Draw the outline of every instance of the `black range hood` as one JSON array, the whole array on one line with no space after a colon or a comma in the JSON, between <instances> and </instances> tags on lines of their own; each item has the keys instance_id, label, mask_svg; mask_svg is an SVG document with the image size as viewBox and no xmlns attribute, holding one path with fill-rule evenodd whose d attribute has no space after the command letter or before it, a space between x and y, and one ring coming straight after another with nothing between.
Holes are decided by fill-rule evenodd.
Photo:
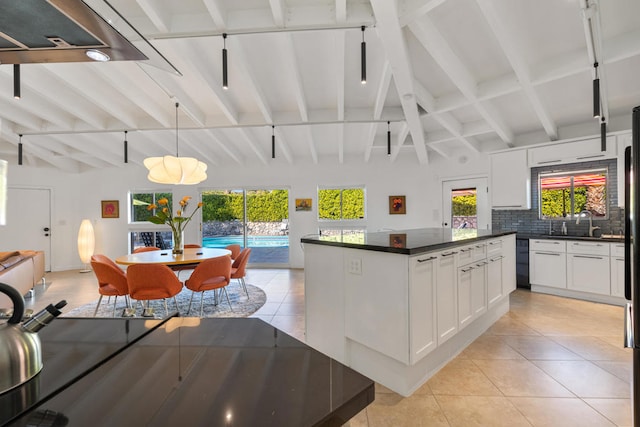
<instances>
[{"instance_id":1,"label":"black range hood","mask_svg":"<svg viewBox=\"0 0 640 427\"><path fill-rule=\"evenodd\" d=\"M87 50L98 50L109 56L111 61L128 60L148 60L147 56L138 49L92 9L80 0L0 0L0 64L76 62L93 62L86 54Z\"/></svg>"}]
</instances>

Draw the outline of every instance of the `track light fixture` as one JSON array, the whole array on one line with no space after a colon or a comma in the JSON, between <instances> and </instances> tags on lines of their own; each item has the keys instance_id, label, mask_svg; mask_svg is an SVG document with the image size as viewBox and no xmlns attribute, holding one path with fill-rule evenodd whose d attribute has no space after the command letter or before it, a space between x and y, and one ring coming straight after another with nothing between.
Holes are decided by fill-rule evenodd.
<instances>
[{"instance_id":1,"label":"track light fixture","mask_svg":"<svg viewBox=\"0 0 640 427\"><path fill-rule=\"evenodd\" d=\"M387 155L390 156L391 154L391 138L390 125L390 121L388 121L387 124L388 124L387 139Z\"/></svg>"},{"instance_id":2,"label":"track light fixture","mask_svg":"<svg viewBox=\"0 0 640 427\"><path fill-rule=\"evenodd\" d=\"M361 82L363 85L366 84L366 43L364 39L365 27L366 26L361 26L362 35L361 50Z\"/></svg>"},{"instance_id":3,"label":"track light fixture","mask_svg":"<svg viewBox=\"0 0 640 427\"><path fill-rule=\"evenodd\" d=\"M272 159L276 158L275 157L275 128L273 124L272 126Z\"/></svg>"},{"instance_id":4,"label":"track light fixture","mask_svg":"<svg viewBox=\"0 0 640 427\"><path fill-rule=\"evenodd\" d=\"M21 97L21 93L20 72L20 64L14 64L13 66L14 80L14 98L16 99L20 99Z\"/></svg>"},{"instance_id":5,"label":"track light fixture","mask_svg":"<svg viewBox=\"0 0 640 427\"><path fill-rule=\"evenodd\" d=\"M227 34L223 32L223 42L222 59L222 63L223 69L222 67L223 81L223 89L227 90L228 88L228 83L227 62L227 55L226 42Z\"/></svg>"},{"instance_id":6,"label":"track light fixture","mask_svg":"<svg viewBox=\"0 0 640 427\"><path fill-rule=\"evenodd\" d=\"M601 151L604 152L606 151L606 122L604 117L602 117L601 120L600 130L601 136Z\"/></svg>"},{"instance_id":7,"label":"track light fixture","mask_svg":"<svg viewBox=\"0 0 640 427\"><path fill-rule=\"evenodd\" d=\"M125 129L124 134L124 162L125 164L128 163L128 147L127 136L127 132Z\"/></svg>"},{"instance_id":8,"label":"track light fixture","mask_svg":"<svg viewBox=\"0 0 640 427\"><path fill-rule=\"evenodd\" d=\"M23 163L23 147L21 139L22 139L22 134L19 134L18 154L18 165L22 165Z\"/></svg>"},{"instance_id":9,"label":"track light fixture","mask_svg":"<svg viewBox=\"0 0 640 427\"><path fill-rule=\"evenodd\" d=\"M593 81L593 118L599 118L601 114L600 109L600 84L598 72L598 62L594 63L595 78Z\"/></svg>"}]
</instances>

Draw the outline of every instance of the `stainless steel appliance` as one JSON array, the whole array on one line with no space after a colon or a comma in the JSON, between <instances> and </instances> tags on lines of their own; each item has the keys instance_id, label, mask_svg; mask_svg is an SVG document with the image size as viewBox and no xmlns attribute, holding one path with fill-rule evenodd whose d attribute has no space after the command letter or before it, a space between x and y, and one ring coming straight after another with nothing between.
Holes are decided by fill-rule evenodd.
<instances>
[{"instance_id":1,"label":"stainless steel appliance","mask_svg":"<svg viewBox=\"0 0 640 427\"><path fill-rule=\"evenodd\" d=\"M4 393L29 381L42 370L42 359L41 344L37 332L62 313L58 310L66 305L66 301L61 301L54 306L50 305L23 323L20 323L24 314L24 300L16 289L4 283L0 283L0 292L4 293L11 298L13 305L13 314L6 323L0 326L0 343L1 341L0 354L0 394Z\"/></svg>"},{"instance_id":2,"label":"stainless steel appliance","mask_svg":"<svg viewBox=\"0 0 640 427\"><path fill-rule=\"evenodd\" d=\"M632 146L625 149L625 297L627 301L625 309L625 346L633 349L632 411L633 423L636 427L640 426L640 306L640 281L637 264L640 259L640 203L640 148L640 106L633 108L632 119Z\"/></svg>"}]
</instances>

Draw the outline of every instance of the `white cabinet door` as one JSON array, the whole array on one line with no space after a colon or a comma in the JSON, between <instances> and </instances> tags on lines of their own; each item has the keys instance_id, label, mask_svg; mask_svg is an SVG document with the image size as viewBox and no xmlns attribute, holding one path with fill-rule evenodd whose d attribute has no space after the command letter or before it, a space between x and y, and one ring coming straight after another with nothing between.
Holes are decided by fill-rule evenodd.
<instances>
[{"instance_id":1,"label":"white cabinet door","mask_svg":"<svg viewBox=\"0 0 640 427\"><path fill-rule=\"evenodd\" d=\"M487 270L487 290L488 306L491 307L503 297L503 261L504 257L501 255L488 259Z\"/></svg>"},{"instance_id":2,"label":"white cabinet door","mask_svg":"<svg viewBox=\"0 0 640 427\"><path fill-rule=\"evenodd\" d=\"M549 287L567 288L566 271L566 253L546 251L530 251L530 281L532 285L551 286Z\"/></svg>"},{"instance_id":3,"label":"white cabinet door","mask_svg":"<svg viewBox=\"0 0 640 427\"><path fill-rule=\"evenodd\" d=\"M410 258L410 284L409 295L410 313L409 317L410 337L410 364L414 364L425 356L435 348L437 344L436 313L437 309L436 302L436 286L438 256L427 254Z\"/></svg>"},{"instance_id":4,"label":"white cabinet door","mask_svg":"<svg viewBox=\"0 0 640 427\"><path fill-rule=\"evenodd\" d=\"M567 257L567 286L569 289L605 295L610 295L611 291L610 284L610 262L608 256L575 254L569 254Z\"/></svg>"},{"instance_id":5,"label":"white cabinet door","mask_svg":"<svg viewBox=\"0 0 640 427\"><path fill-rule=\"evenodd\" d=\"M611 294L612 296L621 297L625 297L624 291L625 285L625 279L624 274L625 265L624 258L620 257L611 257L610 260Z\"/></svg>"},{"instance_id":6,"label":"white cabinet door","mask_svg":"<svg viewBox=\"0 0 640 427\"><path fill-rule=\"evenodd\" d=\"M515 235L509 235L502 238L502 254L503 258L502 263L502 284L503 288L502 291L505 296L516 290L517 285L516 272L516 240Z\"/></svg>"},{"instance_id":7,"label":"white cabinet door","mask_svg":"<svg viewBox=\"0 0 640 427\"><path fill-rule=\"evenodd\" d=\"M491 183L490 187L491 197L491 205L493 209L530 209L531 205L530 188L530 171L527 161L527 150L514 150L490 154L491 166Z\"/></svg>"},{"instance_id":8,"label":"white cabinet door","mask_svg":"<svg viewBox=\"0 0 640 427\"><path fill-rule=\"evenodd\" d=\"M461 329L471 322L473 318L472 295L472 276L473 266L466 266L458 269L458 281L457 285L458 293L458 320L459 328Z\"/></svg>"},{"instance_id":9,"label":"white cabinet door","mask_svg":"<svg viewBox=\"0 0 640 427\"><path fill-rule=\"evenodd\" d=\"M590 161L616 157L617 148L615 136L612 135L607 137L607 148L605 152L601 152L601 142L600 138L594 138L554 144L547 144L543 146L532 148L528 150L529 167Z\"/></svg>"},{"instance_id":10,"label":"white cabinet door","mask_svg":"<svg viewBox=\"0 0 640 427\"><path fill-rule=\"evenodd\" d=\"M438 259L436 299L437 303L437 323L438 345L440 345L456 334L458 327L457 293L456 280L457 276L456 265L456 251L445 251L439 254Z\"/></svg>"},{"instance_id":11,"label":"white cabinet door","mask_svg":"<svg viewBox=\"0 0 640 427\"><path fill-rule=\"evenodd\" d=\"M474 265L472 272L471 303L472 307L473 317L474 319L485 313L487 310L487 277L486 279L487 271L487 261L482 261Z\"/></svg>"}]
</instances>

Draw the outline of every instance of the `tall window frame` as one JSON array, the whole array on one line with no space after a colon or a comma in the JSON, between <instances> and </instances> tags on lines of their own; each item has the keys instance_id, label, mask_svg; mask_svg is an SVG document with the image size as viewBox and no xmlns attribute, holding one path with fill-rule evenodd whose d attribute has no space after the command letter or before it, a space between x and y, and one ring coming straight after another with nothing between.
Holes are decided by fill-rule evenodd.
<instances>
[{"instance_id":1,"label":"tall window frame","mask_svg":"<svg viewBox=\"0 0 640 427\"><path fill-rule=\"evenodd\" d=\"M541 172L538 176L538 217L543 220L566 219L576 219L582 212L589 211L593 219L604 220L609 219L609 206L611 191L609 168L605 166L599 166L591 168L567 170L557 170L546 172Z\"/></svg>"}]
</instances>

